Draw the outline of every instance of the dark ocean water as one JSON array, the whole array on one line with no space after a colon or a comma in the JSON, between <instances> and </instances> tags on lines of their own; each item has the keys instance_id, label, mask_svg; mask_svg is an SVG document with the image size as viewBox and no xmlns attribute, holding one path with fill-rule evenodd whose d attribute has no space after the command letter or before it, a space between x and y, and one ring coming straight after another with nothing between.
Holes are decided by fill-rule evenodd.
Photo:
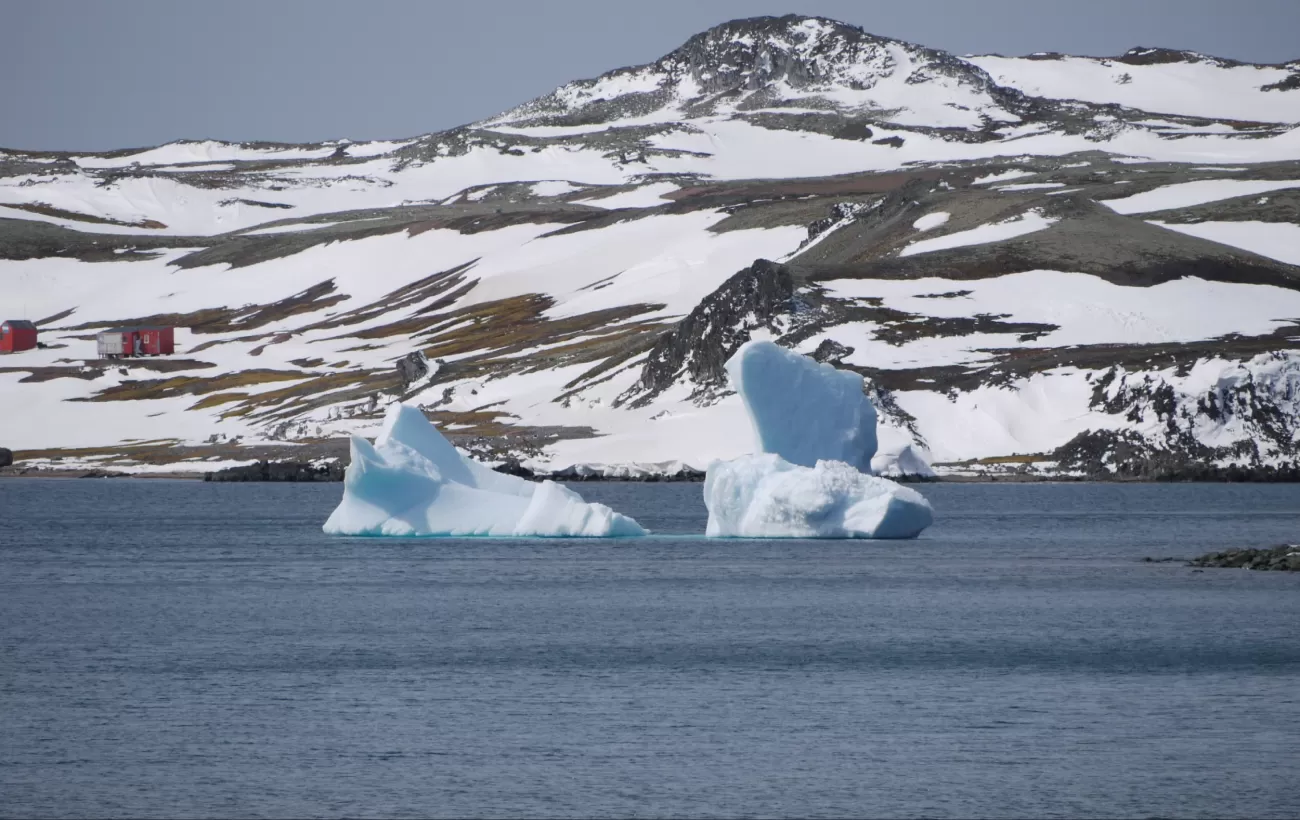
<instances>
[{"instance_id":1,"label":"dark ocean water","mask_svg":"<svg viewBox=\"0 0 1300 820\"><path fill-rule=\"evenodd\" d=\"M584 484L577 490L635 516L661 535L639 541L330 539L318 530L342 490L338 485L213 484L121 480L0 480L0 815L12 817L367 816L579 816L1296 817L1300 811L1300 576L1139 563L1142 556L1185 556L1231 546L1265 546L1300 538L1300 485L937 485L920 487L936 507L937 525L913 542L705 541L700 484Z\"/></svg>"}]
</instances>

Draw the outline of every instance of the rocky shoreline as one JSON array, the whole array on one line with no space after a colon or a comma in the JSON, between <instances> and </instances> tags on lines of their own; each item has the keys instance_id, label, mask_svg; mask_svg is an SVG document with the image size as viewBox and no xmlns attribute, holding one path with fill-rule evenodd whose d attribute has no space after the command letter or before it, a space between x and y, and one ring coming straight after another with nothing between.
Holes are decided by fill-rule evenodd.
<instances>
[{"instance_id":1,"label":"rocky shoreline","mask_svg":"<svg viewBox=\"0 0 1300 820\"><path fill-rule=\"evenodd\" d=\"M1300 572L1300 545L1280 545L1275 547L1258 549L1244 548L1211 553L1193 559L1186 564L1191 567L1208 568L1228 568L1270 571Z\"/></svg>"},{"instance_id":2,"label":"rocky shoreline","mask_svg":"<svg viewBox=\"0 0 1300 820\"><path fill-rule=\"evenodd\" d=\"M100 467L65 467L25 466L20 462L0 467L0 478L153 478L192 479L213 482L281 481L286 482L342 481L347 467L338 461L308 462L263 460L256 463L207 472L196 471L134 472L129 469L107 469ZM1221 483L1300 483L1300 468L1268 468L1256 469L1240 468L1224 469L1212 468L1190 469L1183 472L1141 476L1108 474L1069 475L1014 471L930 476L906 475L884 476L900 483ZM500 472L533 480L551 480L563 482L703 482L706 472L685 467L671 473L649 473L614 469L609 472L571 467L551 472L536 472L514 460L509 460L493 468Z\"/></svg>"},{"instance_id":3,"label":"rocky shoreline","mask_svg":"<svg viewBox=\"0 0 1300 820\"><path fill-rule=\"evenodd\" d=\"M337 461L314 463L279 461L260 461L253 464L227 468L218 471L205 473L202 478L206 482L338 482L343 480L346 468Z\"/></svg>"}]
</instances>

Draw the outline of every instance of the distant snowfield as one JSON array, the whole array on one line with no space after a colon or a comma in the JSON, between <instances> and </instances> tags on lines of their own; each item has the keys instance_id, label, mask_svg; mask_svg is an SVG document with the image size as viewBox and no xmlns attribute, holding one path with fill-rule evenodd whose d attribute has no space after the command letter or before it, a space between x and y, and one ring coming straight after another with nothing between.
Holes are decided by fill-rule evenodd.
<instances>
[{"instance_id":1,"label":"distant snowfield","mask_svg":"<svg viewBox=\"0 0 1300 820\"><path fill-rule=\"evenodd\" d=\"M471 273L481 281L462 304L475 304L529 292L542 292L556 297L558 304L546 313L556 318L641 302L665 305L650 316L679 316L686 313L736 271L748 266L756 258L777 258L797 248L807 232L799 226L713 233L707 230L726 216L710 211L689 214L654 216L612 225L598 231L588 231L538 238L510 249L499 245L475 266Z\"/></svg>"},{"instance_id":2,"label":"distant snowfield","mask_svg":"<svg viewBox=\"0 0 1300 820\"><path fill-rule=\"evenodd\" d=\"M1282 68L1246 66L1224 68L1208 63L1170 63L1150 65L1130 65L1119 61L1084 57L1049 59L1009 58L993 55L968 57L964 59L986 71L999 83L1036 96L1080 100L1104 104L1113 103L1154 113L1277 123L1300 123L1300 95L1261 90L1264 86L1285 80L1291 73Z\"/></svg>"},{"instance_id":3,"label":"distant snowfield","mask_svg":"<svg viewBox=\"0 0 1300 820\"><path fill-rule=\"evenodd\" d=\"M209 140L200 142L175 142L123 156L111 157L79 156L73 159L80 166L86 168L110 168L125 167L135 164L146 166L153 165L174 165L183 163L272 159L287 160L315 159L329 157L335 150L335 145L319 148L294 147L272 148L248 148L241 145Z\"/></svg>"},{"instance_id":4,"label":"distant snowfield","mask_svg":"<svg viewBox=\"0 0 1300 820\"><path fill-rule=\"evenodd\" d=\"M554 195L585 186L627 185L645 174L689 174L717 180L830 176L857 172L894 170L912 163L984 159L1015 154L1053 156L1100 149L1146 161L1211 162L1256 162L1300 158L1300 127L1275 136L1246 140L1216 135L1170 141L1148 131L1122 131L1106 142L1091 141L1081 135L1036 134L1017 139L979 143L950 142L924 134L878 129L878 137L900 136L902 147L839 139L817 133L766 129L745 122L715 117L691 121L691 130L678 129L648 138L655 147L688 153L671 156L652 155L634 170L599 150L553 145L517 157L487 146L399 170L383 155L355 165L311 163L276 170L273 174L249 173L242 188L212 188L185 184L186 174L173 170L117 179L107 186L80 174L0 178L0 206L45 204L66 211L128 223L151 221L165 226L141 229L160 234L204 236L251 228L288 215L247 203L251 201L287 205L298 218L349 210L443 201L466 189L509 182L531 182ZM312 160L330 155L334 149L253 150L219 143L174 144L118 159L88 158L89 167L119 167L141 160L173 168L177 162L280 157ZM1224 188L1214 189L1215 182L1188 183L1188 192L1150 193L1108 203L1124 214L1300 185L1300 181L1267 183L1222 180ZM653 207L674 189L661 181L609 198L592 197L587 203L597 207ZM978 178L975 183L1003 182L1029 174L1013 170Z\"/></svg>"},{"instance_id":5,"label":"distant snowfield","mask_svg":"<svg viewBox=\"0 0 1300 820\"><path fill-rule=\"evenodd\" d=\"M1209 339L1235 332L1252 335L1268 333L1300 315L1300 292L1276 287L1205 281L1190 276L1149 287L1124 287L1087 274L1052 271L1033 271L971 281L930 278L914 280L834 280L823 284L836 296L852 298L882 298L884 306L921 315L941 317L968 317L983 314L1006 315L1005 322L1029 322L1059 325L1059 329L1032 341L1016 342L1013 346L1046 347L1097 344L1149 344ZM874 341L872 349L855 352L852 362L880 366L892 359L889 345ZM926 295L960 290L972 291L960 298L922 298ZM912 344L946 344L941 337Z\"/></svg>"}]
</instances>

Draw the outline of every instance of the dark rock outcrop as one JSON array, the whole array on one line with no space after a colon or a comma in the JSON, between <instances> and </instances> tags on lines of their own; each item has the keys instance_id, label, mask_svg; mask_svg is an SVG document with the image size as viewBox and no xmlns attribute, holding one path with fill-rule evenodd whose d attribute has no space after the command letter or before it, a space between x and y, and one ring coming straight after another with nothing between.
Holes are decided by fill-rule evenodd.
<instances>
[{"instance_id":1,"label":"dark rock outcrop","mask_svg":"<svg viewBox=\"0 0 1300 820\"><path fill-rule=\"evenodd\" d=\"M14 461L12 451L6 448L0 448L0 467L6 467L12 465Z\"/></svg>"},{"instance_id":2,"label":"dark rock outcrop","mask_svg":"<svg viewBox=\"0 0 1300 820\"><path fill-rule=\"evenodd\" d=\"M796 312L795 285L790 271L782 265L761 259L730 278L692 310L673 330L661 336L650 351L638 383L618 399L620 403L630 402L632 406L643 406L685 375L694 385L693 400L709 400L726 384L725 363L751 336L752 331L765 327L777 334L782 330L773 321L779 316Z\"/></svg>"},{"instance_id":3,"label":"dark rock outcrop","mask_svg":"<svg viewBox=\"0 0 1300 820\"><path fill-rule=\"evenodd\" d=\"M1257 570L1286 571L1300 571L1300 545L1281 545L1270 549L1236 549L1207 554L1191 560L1188 565L1193 567L1234 568Z\"/></svg>"},{"instance_id":4,"label":"dark rock outcrop","mask_svg":"<svg viewBox=\"0 0 1300 820\"><path fill-rule=\"evenodd\" d=\"M407 389L413 384L426 377L430 371L429 363L423 353L415 352L406 355L397 361L396 368L401 379L403 390Z\"/></svg>"},{"instance_id":5,"label":"dark rock outcrop","mask_svg":"<svg viewBox=\"0 0 1300 820\"><path fill-rule=\"evenodd\" d=\"M552 480L564 482L577 482L598 481L655 483L660 482L702 482L706 476L706 472L684 467L673 473L653 474L633 474L621 475L616 472L611 474L599 471L584 470L571 466L552 473L547 477Z\"/></svg>"},{"instance_id":6,"label":"dark rock outcrop","mask_svg":"<svg viewBox=\"0 0 1300 820\"><path fill-rule=\"evenodd\" d=\"M852 354L856 348L843 345L831 339L824 339L811 354L811 358L822 363L838 364L846 357Z\"/></svg>"},{"instance_id":7,"label":"dark rock outcrop","mask_svg":"<svg viewBox=\"0 0 1300 820\"><path fill-rule=\"evenodd\" d=\"M532 470L522 465L518 459L513 457L508 457L501 463L492 468L495 471L500 473L530 480L534 480L537 476Z\"/></svg>"},{"instance_id":8,"label":"dark rock outcrop","mask_svg":"<svg viewBox=\"0 0 1300 820\"><path fill-rule=\"evenodd\" d=\"M295 482L342 481L345 474L345 467L337 461L330 461L319 464L285 461L275 462L261 461L254 464L228 468L219 471L206 473L204 477L204 481L225 482Z\"/></svg>"},{"instance_id":9,"label":"dark rock outcrop","mask_svg":"<svg viewBox=\"0 0 1300 820\"><path fill-rule=\"evenodd\" d=\"M1227 448L1211 449L1190 438L1176 438L1161 442L1153 442L1130 430L1088 430L1079 434L1053 452L1059 471L1080 473L1090 480L1190 481L1229 482L1300 482L1300 464L1231 463L1223 466L1214 462L1225 455Z\"/></svg>"},{"instance_id":10,"label":"dark rock outcrop","mask_svg":"<svg viewBox=\"0 0 1300 820\"><path fill-rule=\"evenodd\" d=\"M864 208L860 203L852 202L839 202L832 206L830 214L826 217L815 221L807 226L807 238L804 243L810 242L841 222L853 216Z\"/></svg>"}]
</instances>

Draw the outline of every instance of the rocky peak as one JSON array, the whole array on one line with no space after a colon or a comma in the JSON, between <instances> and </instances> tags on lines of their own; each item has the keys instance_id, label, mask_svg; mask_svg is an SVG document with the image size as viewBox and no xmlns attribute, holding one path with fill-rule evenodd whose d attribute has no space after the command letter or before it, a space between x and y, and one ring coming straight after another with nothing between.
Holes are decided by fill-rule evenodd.
<instances>
[{"instance_id":1,"label":"rocky peak","mask_svg":"<svg viewBox=\"0 0 1300 820\"><path fill-rule=\"evenodd\" d=\"M889 47L901 48L906 44L869 34L859 28L823 18L788 15L783 17L759 17L728 22L694 36L681 47L658 62L668 72L695 81L705 94L742 90L752 91L783 81L796 88L840 82L860 83L855 67L874 64L887 68L895 63Z\"/></svg>"},{"instance_id":2,"label":"rocky peak","mask_svg":"<svg viewBox=\"0 0 1300 820\"><path fill-rule=\"evenodd\" d=\"M499 122L562 118L569 123L605 122L667 109L678 117L781 105L826 109L889 110L904 106L918 84L944 85L938 95L966 111L987 106L1003 91L983 70L948 53L868 33L861 28L820 17L789 15L735 20L704 31L654 63L614 70L594 79L573 82L504 115Z\"/></svg>"},{"instance_id":3,"label":"rocky peak","mask_svg":"<svg viewBox=\"0 0 1300 820\"><path fill-rule=\"evenodd\" d=\"M1152 65L1176 63L1209 63L1221 67L1232 67L1246 64L1233 60L1209 56L1192 51L1155 47L1138 46L1130 49L1122 55L1114 59L1119 62L1131 65Z\"/></svg>"}]
</instances>

